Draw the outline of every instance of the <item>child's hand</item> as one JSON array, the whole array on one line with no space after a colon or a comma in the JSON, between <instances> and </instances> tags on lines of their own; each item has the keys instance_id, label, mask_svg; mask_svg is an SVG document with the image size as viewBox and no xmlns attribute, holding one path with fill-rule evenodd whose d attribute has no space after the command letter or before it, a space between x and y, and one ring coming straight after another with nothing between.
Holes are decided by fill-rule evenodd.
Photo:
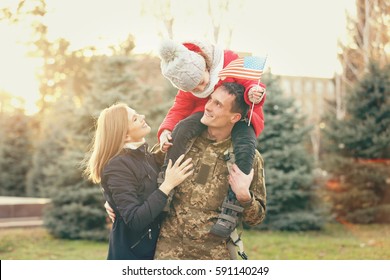
<instances>
[{"instance_id":1,"label":"child's hand","mask_svg":"<svg viewBox=\"0 0 390 280\"><path fill-rule=\"evenodd\" d=\"M258 104L263 99L265 92L265 88L259 86L255 86L251 88L250 89L248 93L249 100L253 103Z\"/></svg>"},{"instance_id":2,"label":"child's hand","mask_svg":"<svg viewBox=\"0 0 390 280\"><path fill-rule=\"evenodd\" d=\"M168 149L172 146L171 140L172 142L171 131L167 130L164 130L161 134L159 139L160 145L160 150L165 153L169 150Z\"/></svg>"}]
</instances>

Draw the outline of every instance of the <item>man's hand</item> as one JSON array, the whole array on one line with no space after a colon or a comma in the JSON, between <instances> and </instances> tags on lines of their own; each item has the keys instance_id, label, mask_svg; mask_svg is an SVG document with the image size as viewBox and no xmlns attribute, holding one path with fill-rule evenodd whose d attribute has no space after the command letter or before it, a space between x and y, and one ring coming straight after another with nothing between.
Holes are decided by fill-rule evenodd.
<instances>
[{"instance_id":1,"label":"man's hand","mask_svg":"<svg viewBox=\"0 0 390 280\"><path fill-rule=\"evenodd\" d=\"M164 130L161 134L159 139L160 145L160 150L165 153L169 150L168 149L172 146L171 140L172 141L171 131L167 130Z\"/></svg>"},{"instance_id":2,"label":"man's hand","mask_svg":"<svg viewBox=\"0 0 390 280\"><path fill-rule=\"evenodd\" d=\"M251 88L250 89L248 92L248 97L251 102L257 104L262 100L265 93L265 88L259 86L255 86Z\"/></svg>"},{"instance_id":3,"label":"man's hand","mask_svg":"<svg viewBox=\"0 0 390 280\"><path fill-rule=\"evenodd\" d=\"M112 222L114 222L116 217L114 210L110 207L109 203L106 201L104 205L105 208L108 215Z\"/></svg>"},{"instance_id":4,"label":"man's hand","mask_svg":"<svg viewBox=\"0 0 390 280\"><path fill-rule=\"evenodd\" d=\"M236 164L234 164L231 169L230 172L229 179L229 183L232 189L236 196L237 200L243 203L247 202L251 200L251 195L249 189L251 183L253 178L254 172L253 168L250 173L247 175L240 170Z\"/></svg>"}]
</instances>

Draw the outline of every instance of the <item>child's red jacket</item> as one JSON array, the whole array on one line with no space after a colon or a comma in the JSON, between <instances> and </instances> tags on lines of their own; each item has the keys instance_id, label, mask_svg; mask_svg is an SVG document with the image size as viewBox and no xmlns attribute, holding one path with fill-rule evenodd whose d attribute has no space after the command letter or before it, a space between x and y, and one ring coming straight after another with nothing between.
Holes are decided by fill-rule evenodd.
<instances>
[{"instance_id":1,"label":"child's red jacket","mask_svg":"<svg viewBox=\"0 0 390 280\"><path fill-rule=\"evenodd\" d=\"M159 128L157 137L159 138L161 134L164 130L172 131L177 123L194 113L204 111L208 98L200 98L195 96L190 92L179 90L175 98L174 104L169 110L165 118ZM264 116L262 107L265 101L266 96L265 95L259 104L255 104L251 122L257 138L264 128ZM250 88L257 85L259 81L248 80L244 80L233 78L227 78L222 81L220 80L214 88L216 88L224 82L237 82L243 85L245 89L244 97L247 104L251 106L253 104L249 101L248 92ZM223 69L233 60L240 58L237 54L229 50L224 50L224 58ZM265 88L264 84L260 83L261 87ZM248 113L248 119L250 114L250 109Z\"/></svg>"}]
</instances>

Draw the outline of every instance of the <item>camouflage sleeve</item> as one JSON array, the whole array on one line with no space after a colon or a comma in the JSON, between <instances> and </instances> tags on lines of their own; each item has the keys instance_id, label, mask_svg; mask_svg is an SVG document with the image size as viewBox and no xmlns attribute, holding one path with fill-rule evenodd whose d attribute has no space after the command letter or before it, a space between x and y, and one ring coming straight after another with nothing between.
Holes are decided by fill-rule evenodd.
<instances>
[{"instance_id":1,"label":"camouflage sleeve","mask_svg":"<svg viewBox=\"0 0 390 280\"><path fill-rule=\"evenodd\" d=\"M265 217L266 203L266 193L264 171L264 163L260 153L256 150L254 162L254 176L250 188L250 190L252 197L251 201L242 205L244 207L243 216L243 220L247 225L253 226L259 224L263 221Z\"/></svg>"}]
</instances>

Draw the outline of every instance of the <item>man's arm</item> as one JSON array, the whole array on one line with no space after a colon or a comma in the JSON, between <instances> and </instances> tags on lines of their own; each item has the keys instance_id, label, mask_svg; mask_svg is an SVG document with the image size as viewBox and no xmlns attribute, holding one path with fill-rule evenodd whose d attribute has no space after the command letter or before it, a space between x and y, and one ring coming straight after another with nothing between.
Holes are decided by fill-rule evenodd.
<instances>
[{"instance_id":1,"label":"man's arm","mask_svg":"<svg viewBox=\"0 0 390 280\"><path fill-rule=\"evenodd\" d=\"M244 208L243 217L244 222L252 226L259 224L264 220L266 207L266 195L263 160L259 152L257 150L256 152L254 164L254 168L249 175L244 174L235 164L233 167L229 177L229 182L238 200Z\"/></svg>"},{"instance_id":2,"label":"man's arm","mask_svg":"<svg viewBox=\"0 0 390 280\"><path fill-rule=\"evenodd\" d=\"M229 183L232 188L232 189L235 194L237 199L240 203L244 204L250 201L251 199L250 186L253 178L254 172L253 168L250 173L247 175L240 170L238 166L235 164L231 167L229 178Z\"/></svg>"}]
</instances>

